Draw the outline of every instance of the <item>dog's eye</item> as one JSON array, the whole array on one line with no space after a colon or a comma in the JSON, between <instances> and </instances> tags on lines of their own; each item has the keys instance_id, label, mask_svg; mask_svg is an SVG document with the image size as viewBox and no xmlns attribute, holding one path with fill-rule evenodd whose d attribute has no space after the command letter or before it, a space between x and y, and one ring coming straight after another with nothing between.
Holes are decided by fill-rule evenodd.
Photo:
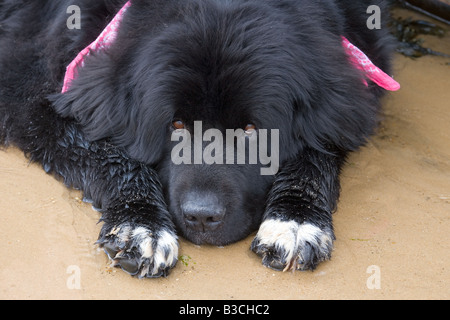
<instances>
[{"instance_id":1,"label":"dog's eye","mask_svg":"<svg viewBox=\"0 0 450 320\"><path fill-rule=\"evenodd\" d=\"M183 121L179 120L176 120L175 122L174 120L172 124L175 129L180 130L185 129L185 125Z\"/></svg>"},{"instance_id":2,"label":"dog's eye","mask_svg":"<svg viewBox=\"0 0 450 320\"><path fill-rule=\"evenodd\" d=\"M253 124L248 124L245 128L245 132L247 135L251 135L252 134L256 131L256 126Z\"/></svg>"}]
</instances>

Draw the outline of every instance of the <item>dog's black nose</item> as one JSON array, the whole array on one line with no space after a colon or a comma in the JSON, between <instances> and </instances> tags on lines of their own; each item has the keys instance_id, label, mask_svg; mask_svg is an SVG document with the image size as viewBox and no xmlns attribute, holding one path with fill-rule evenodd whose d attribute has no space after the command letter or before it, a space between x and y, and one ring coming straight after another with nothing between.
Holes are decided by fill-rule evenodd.
<instances>
[{"instance_id":1,"label":"dog's black nose","mask_svg":"<svg viewBox=\"0 0 450 320\"><path fill-rule=\"evenodd\" d=\"M205 193L191 192L185 196L181 203L181 209L183 213L186 227L192 230L200 232L213 231L217 229L222 224L226 209L220 202L217 196L211 193Z\"/></svg>"}]
</instances>

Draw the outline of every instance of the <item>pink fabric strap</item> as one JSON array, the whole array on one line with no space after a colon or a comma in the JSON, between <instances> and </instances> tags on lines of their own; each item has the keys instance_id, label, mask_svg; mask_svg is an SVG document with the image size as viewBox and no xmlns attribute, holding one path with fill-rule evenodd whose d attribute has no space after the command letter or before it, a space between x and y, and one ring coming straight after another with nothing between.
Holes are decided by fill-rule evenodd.
<instances>
[{"instance_id":1,"label":"pink fabric strap","mask_svg":"<svg viewBox=\"0 0 450 320\"><path fill-rule=\"evenodd\" d=\"M351 43L344 37L342 37L342 44L346 51L351 61L355 67L363 71L367 77L369 79L381 87L387 90L392 91L396 91L400 89L400 84L372 63L372 62L361 50Z\"/></svg>"},{"instance_id":2,"label":"pink fabric strap","mask_svg":"<svg viewBox=\"0 0 450 320\"><path fill-rule=\"evenodd\" d=\"M103 31L97 39L77 55L77 56L69 65L66 70L62 92L63 94L69 90L71 82L78 76L78 68L83 67L85 58L93 51L93 52L105 49L112 45L116 38L120 24L127 9L131 6L131 2L129 0ZM342 37L342 44L354 66L364 72L367 78L386 90L395 91L400 89L400 84L373 64L372 62L361 50L351 43L344 37ZM368 84L364 79L364 83Z\"/></svg>"},{"instance_id":3,"label":"pink fabric strap","mask_svg":"<svg viewBox=\"0 0 450 320\"><path fill-rule=\"evenodd\" d=\"M69 90L71 82L78 76L77 69L84 66L84 62L85 58L89 55L91 51L96 52L104 49L109 47L115 40L117 36L118 29L125 13L132 3L129 0L103 31L98 38L82 51L78 54L76 58L70 63L66 70L62 92L63 94Z\"/></svg>"}]
</instances>

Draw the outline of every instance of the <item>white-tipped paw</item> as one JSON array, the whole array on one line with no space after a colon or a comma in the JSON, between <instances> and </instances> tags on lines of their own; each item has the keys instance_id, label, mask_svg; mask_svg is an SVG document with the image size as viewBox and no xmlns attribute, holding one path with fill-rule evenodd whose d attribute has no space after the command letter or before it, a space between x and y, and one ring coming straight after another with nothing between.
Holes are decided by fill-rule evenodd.
<instances>
[{"instance_id":1,"label":"white-tipped paw","mask_svg":"<svg viewBox=\"0 0 450 320\"><path fill-rule=\"evenodd\" d=\"M176 235L170 231L164 230L160 230L156 232L151 231L147 226L137 225L129 223L125 223L117 226L104 226L97 242L105 251L111 260L113 266L120 267L129 274L142 278L156 278L168 275L169 270L175 266L178 256L178 243Z\"/></svg>"},{"instance_id":2,"label":"white-tipped paw","mask_svg":"<svg viewBox=\"0 0 450 320\"><path fill-rule=\"evenodd\" d=\"M259 231L252 243L251 249L262 258L262 264L272 269L285 271L294 270L313 270L320 262L330 259L335 237L331 227L322 229L315 225L307 222L300 224L292 220L288 221L284 221L277 219L268 219L261 224Z\"/></svg>"}]
</instances>

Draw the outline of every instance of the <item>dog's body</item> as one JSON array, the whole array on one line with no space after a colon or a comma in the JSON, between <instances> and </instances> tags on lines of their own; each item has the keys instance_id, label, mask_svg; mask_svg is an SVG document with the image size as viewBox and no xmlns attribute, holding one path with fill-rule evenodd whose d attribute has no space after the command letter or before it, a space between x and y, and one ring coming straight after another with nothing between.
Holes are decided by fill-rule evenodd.
<instances>
[{"instance_id":1,"label":"dog's body","mask_svg":"<svg viewBox=\"0 0 450 320\"><path fill-rule=\"evenodd\" d=\"M165 274L176 264L178 253L176 229L186 238L198 244L225 245L243 238L260 227L251 249L263 257L264 264L275 269L314 269L318 263L330 257L334 235L331 215L336 206L339 194L339 173L348 153L363 145L376 126L382 90L371 82L365 83L361 72L351 64L341 44L343 35L359 47L380 68L389 73L390 40L386 28L371 31L367 27L367 6L377 4L385 12L386 6L383 1L324 0L320 1L296 0L134 0L123 18L116 41L109 49L89 55L67 92L60 94L66 67L82 49L93 42L126 1L121 0L5 1L0 2L0 143L18 145L32 160L42 164L46 172L62 177L67 185L83 190L86 200L101 210L104 223L98 242L116 263L129 273L143 277L157 277ZM194 121L203 121L203 130L214 128L221 130L242 128L279 130L280 170L275 176L262 176L258 165L175 165L171 159L171 135L178 125L192 132ZM81 8L81 29L68 30L67 9L71 4Z\"/></svg>"}]
</instances>

